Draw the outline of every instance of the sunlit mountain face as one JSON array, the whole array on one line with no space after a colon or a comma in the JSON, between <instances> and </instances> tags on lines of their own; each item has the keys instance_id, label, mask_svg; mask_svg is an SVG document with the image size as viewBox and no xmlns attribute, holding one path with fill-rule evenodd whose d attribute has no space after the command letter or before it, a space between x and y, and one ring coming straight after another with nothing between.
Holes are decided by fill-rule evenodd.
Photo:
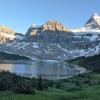
<instances>
[{"instance_id":1,"label":"sunlit mountain face","mask_svg":"<svg viewBox=\"0 0 100 100\"><path fill-rule=\"evenodd\" d=\"M14 31L8 27L3 25L0 25L0 44L5 43L12 41L16 39L20 39L19 40L23 38L23 34L19 33L18 33Z\"/></svg>"},{"instance_id":2,"label":"sunlit mountain face","mask_svg":"<svg viewBox=\"0 0 100 100\"><path fill-rule=\"evenodd\" d=\"M3 43L4 43L10 40L14 40L15 36L15 32L6 26L0 25L0 42Z\"/></svg>"},{"instance_id":3,"label":"sunlit mountain face","mask_svg":"<svg viewBox=\"0 0 100 100\"><path fill-rule=\"evenodd\" d=\"M76 58L82 56L89 56L94 55L100 53L100 16L97 14L93 14L85 24L83 27L76 29L71 29L67 28L58 21L54 19L55 20L50 20L40 26L34 25L34 24L29 27L25 35L21 35L19 32L19 35L16 31L13 35L9 31L8 33L14 36L13 40L11 41L3 42L0 46L0 50L10 52L16 54L27 56L33 59L38 60L38 59L43 60L60 60L71 59Z\"/></svg>"}]
</instances>

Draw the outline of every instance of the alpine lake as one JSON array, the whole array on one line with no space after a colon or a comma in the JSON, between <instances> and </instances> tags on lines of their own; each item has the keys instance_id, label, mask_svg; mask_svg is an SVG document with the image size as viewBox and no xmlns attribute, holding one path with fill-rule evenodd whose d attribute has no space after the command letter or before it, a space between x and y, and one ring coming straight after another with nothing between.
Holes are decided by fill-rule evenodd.
<instances>
[{"instance_id":1,"label":"alpine lake","mask_svg":"<svg viewBox=\"0 0 100 100\"><path fill-rule=\"evenodd\" d=\"M14 73L18 75L32 78L33 77L38 78L40 76L45 79L62 79L74 76L79 74L87 72L86 71L86 69L75 65L73 65L63 62L53 60L49 60L39 61L41 60L35 61L29 61L25 60L27 61L0 61L0 71L10 71L8 72Z\"/></svg>"}]
</instances>

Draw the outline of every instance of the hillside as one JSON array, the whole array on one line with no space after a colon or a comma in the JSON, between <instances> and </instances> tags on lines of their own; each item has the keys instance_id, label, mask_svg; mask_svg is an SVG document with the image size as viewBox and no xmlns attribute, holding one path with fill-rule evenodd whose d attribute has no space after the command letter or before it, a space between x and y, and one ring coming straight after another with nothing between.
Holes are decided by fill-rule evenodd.
<instances>
[{"instance_id":1,"label":"hillside","mask_svg":"<svg viewBox=\"0 0 100 100\"><path fill-rule=\"evenodd\" d=\"M100 72L100 54L98 55L97 55L89 57L81 57L68 61L69 63L73 63L83 67L85 67L89 70L91 70L95 72Z\"/></svg>"},{"instance_id":2,"label":"hillside","mask_svg":"<svg viewBox=\"0 0 100 100\"><path fill-rule=\"evenodd\" d=\"M28 57L16 55L17 54L12 54L4 52L0 52L0 60L30 60Z\"/></svg>"}]
</instances>

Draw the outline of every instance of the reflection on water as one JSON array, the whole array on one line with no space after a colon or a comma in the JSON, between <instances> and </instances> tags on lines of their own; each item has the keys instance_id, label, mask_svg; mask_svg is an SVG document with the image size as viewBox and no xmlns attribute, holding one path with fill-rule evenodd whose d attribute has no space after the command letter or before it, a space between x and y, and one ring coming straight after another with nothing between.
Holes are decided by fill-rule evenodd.
<instances>
[{"instance_id":1,"label":"reflection on water","mask_svg":"<svg viewBox=\"0 0 100 100\"><path fill-rule=\"evenodd\" d=\"M0 64L0 71L5 70L3 71L8 71L12 72L12 64Z\"/></svg>"},{"instance_id":2,"label":"reflection on water","mask_svg":"<svg viewBox=\"0 0 100 100\"><path fill-rule=\"evenodd\" d=\"M24 64L26 63L20 64L0 64L0 70L10 71L11 72L15 73L19 75L31 77L37 77L41 75L43 78L52 79L56 79L68 77L75 75L79 72L78 71L74 69L74 68L69 65L63 64L65 63L50 61L33 61L33 62L29 64L30 63Z\"/></svg>"}]
</instances>

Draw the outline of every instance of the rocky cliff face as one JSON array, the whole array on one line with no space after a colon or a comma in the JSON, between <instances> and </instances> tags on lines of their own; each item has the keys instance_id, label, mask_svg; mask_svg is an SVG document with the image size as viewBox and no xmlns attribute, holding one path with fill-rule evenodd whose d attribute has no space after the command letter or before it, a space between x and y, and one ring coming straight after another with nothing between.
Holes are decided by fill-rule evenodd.
<instances>
[{"instance_id":1,"label":"rocky cliff face","mask_svg":"<svg viewBox=\"0 0 100 100\"><path fill-rule=\"evenodd\" d=\"M42 31L42 27L40 26L32 25L27 31L25 35L26 38L34 37L36 35L40 32Z\"/></svg>"},{"instance_id":2,"label":"rocky cliff face","mask_svg":"<svg viewBox=\"0 0 100 100\"><path fill-rule=\"evenodd\" d=\"M44 31L48 30L53 31L60 31L65 32L70 31L66 28L64 27L66 26L64 26L59 22L56 20L49 20L48 22L43 25L42 26Z\"/></svg>"},{"instance_id":3,"label":"rocky cliff face","mask_svg":"<svg viewBox=\"0 0 100 100\"><path fill-rule=\"evenodd\" d=\"M33 25L27 30L26 35L26 36L30 36L28 35L33 36L44 31L56 31L65 32L69 32L70 30L66 28L66 27L56 20L50 20L44 24L40 26Z\"/></svg>"},{"instance_id":4,"label":"rocky cliff face","mask_svg":"<svg viewBox=\"0 0 100 100\"><path fill-rule=\"evenodd\" d=\"M0 43L6 43L7 41L14 40L15 36L16 33L12 30L9 28L5 26L0 25Z\"/></svg>"},{"instance_id":5,"label":"rocky cliff face","mask_svg":"<svg viewBox=\"0 0 100 100\"><path fill-rule=\"evenodd\" d=\"M72 35L73 34L69 29L65 28L62 24L55 20L51 20L41 26L37 27L39 26L36 26L32 25L28 30L25 36L26 37L25 40L29 42L35 42L42 43L40 42L45 43L52 43L61 42L65 41L68 35Z\"/></svg>"},{"instance_id":6,"label":"rocky cliff face","mask_svg":"<svg viewBox=\"0 0 100 100\"><path fill-rule=\"evenodd\" d=\"M84 26L86 29L100 29L100 16L98 14L94 13L86 23Z\"/></svg>"}]
</instances>

